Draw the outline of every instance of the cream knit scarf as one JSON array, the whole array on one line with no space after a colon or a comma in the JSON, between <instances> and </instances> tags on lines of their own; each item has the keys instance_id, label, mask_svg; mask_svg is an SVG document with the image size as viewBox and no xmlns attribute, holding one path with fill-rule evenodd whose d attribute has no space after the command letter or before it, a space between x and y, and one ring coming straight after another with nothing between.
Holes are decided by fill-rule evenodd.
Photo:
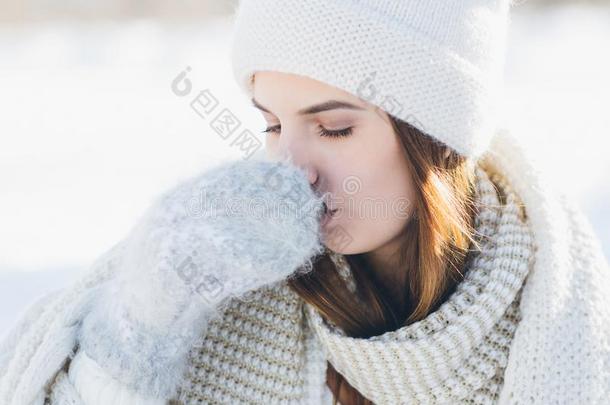
<instances>
[{"instance_id":1,"label":"cream knit scarf","mask_svg":"<svg viewBox=\"0 0 610 405\"><path fill-rule=\"evenodd\" d=\"M456 291L438 310L421 321L371 339L355 339L340 335L283 282L252 291L242 300L235 299L190 352L189 369L177 398L184 403L331 404L325 374L328 360L363 394L379 404L450 402L490 402L499 395L498 404L607 404L610 397L610 269L590 223L576 204L553 187L536 162L509 132L498 132L490 146L490 150L476 174L480 209L476 224L484 246L464 271L465 277ZM31 306L7 337L0 341L0 403L13 405L82 404L62 365L73 351L79 322L86 313L87 291L113 277L117 268L112 261L122 253L113 250L73 286L50 293ZM107 380L88 381L87 388L98 383L97 388L112 390ZM525 217L534 237L535 255L524 222ZM517 194L527 208L524 217ZM492 192L496 186L503 197ZM349 278L349 269L340 269Z\"/></svg>"},{"instance_id":2,"label":"cream knit scarf","mask_svg":"<svg viewBox=\"0 0 610 405\"><path fill-rule=\"evenodd\" d=\"M182 390L180 399L185 403L204 402L306 403L315 389L307 384L325 384L325 357L362 394L377 404L434 403L454 403L472 400L476 403L492 403L498 397L513 335L519 320L519 302L521 290L533 260L533 240L522 203L518 196L499 174L488 174L480 164L476 169L476 199L479 210L475 221L476 237L483 248L468 261L464 279L445 303L423 320L384 334L366 339L348 337L332 324L328 324L312 306L305 304L284 284L252 292L248 301L236 301L223 317L214 323L202 343L193 353L191 373ZM332 257L349 286L353 284L346 262L340 254ZM317 345L321 344L324 355L314 364L315 351L308 346L312 329Z\"/></svg>"}]
</instances>

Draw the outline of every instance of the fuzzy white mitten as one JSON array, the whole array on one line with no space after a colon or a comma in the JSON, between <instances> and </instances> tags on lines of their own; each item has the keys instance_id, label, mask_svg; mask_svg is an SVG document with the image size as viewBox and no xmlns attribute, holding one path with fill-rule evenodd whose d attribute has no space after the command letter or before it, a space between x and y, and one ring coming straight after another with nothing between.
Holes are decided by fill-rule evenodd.
<instances>
[{"instance_id":1,"label":"fuzzy white mitten","mask_svg":"<svg viewBox=\"0 0 610 405\"><path fill-rule=\"evenodd\" d=\"M210 319L219 312L228 297L240 297L247 291L311 270L314 257L323 253L319 222L323 212L323 198L313 191L303 170L289 163L254 160L236 161L218 165L164 193L150 208L131 231L125 240L125 253L118 263L117 276L103 286L89 313L84 319L78 335L79 349L117 380L134 390L152 398L170 399L184 375L189 350L197 339L201 337Z\"/></svg>"}]
</instances>

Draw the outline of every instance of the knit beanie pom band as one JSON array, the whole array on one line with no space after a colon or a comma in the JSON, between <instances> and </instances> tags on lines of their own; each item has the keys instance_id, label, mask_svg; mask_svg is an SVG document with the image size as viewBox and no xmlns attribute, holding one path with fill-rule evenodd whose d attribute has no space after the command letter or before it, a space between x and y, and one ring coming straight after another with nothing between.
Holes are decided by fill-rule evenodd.
<instances>
[{"instance_id":1,"label":"knit beanie pom band","mask_svg":"<svg viewBox=\"0 0 610 405\"><path fill-rule=\"evenodd\" d=\"M231 52L233 74L240 88L251 98L253 93L253 76L256 71L276 71L306 76L349 92L399 118L465 156L477 157L486 150L496 128L497 107L501 86L508 24L509 0L390 0L241 0L234 17L234 34Z\"/></svg>"}]
</instances>

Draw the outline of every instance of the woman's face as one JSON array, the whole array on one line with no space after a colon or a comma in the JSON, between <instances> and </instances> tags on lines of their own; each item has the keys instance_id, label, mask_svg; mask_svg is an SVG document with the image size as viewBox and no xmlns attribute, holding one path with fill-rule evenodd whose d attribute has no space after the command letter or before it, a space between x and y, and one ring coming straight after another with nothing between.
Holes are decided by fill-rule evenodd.
<instances>
[{"instance_id":1,"label":"woman's face","mask_svg":"<svg viewBox=\"0 0 610 405\"><path fill-rule=\"evenodd\" d=\"M253 103L262 113L266 122L266 150L268 159L277 160L288 157L294 164L307 169L312 186L321 193L327 193L329 210L337 210L322 227L325 245L331 250L344 254L392 252L398 241L397 236L410 219L413 211L413 187L402 146L391 124L388 116L384 111L352 94L310 78L281 72L260 71L255 74Z\"/></svg>"}]
</instances>

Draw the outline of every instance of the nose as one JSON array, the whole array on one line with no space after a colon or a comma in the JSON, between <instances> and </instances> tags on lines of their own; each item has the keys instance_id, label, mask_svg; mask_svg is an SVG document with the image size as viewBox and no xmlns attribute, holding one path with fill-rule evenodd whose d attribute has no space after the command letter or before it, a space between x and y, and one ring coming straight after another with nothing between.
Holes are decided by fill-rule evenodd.
<instances>
[{"instance_id":1,"label":"nose","mask_svg":"<svg viewBox=\"0 0 610 405\"><path fill-rule=\"evenodd\" d=\"M281 158L302 169L306 172L308 180L314 191L317 191L318 181L318 172L315 167L312 157L312 153L307 149L306 140L302 139L294 134L290 134L286 131L282 131L278 144L278 150Z\"/></svg>"}]
</instances>

